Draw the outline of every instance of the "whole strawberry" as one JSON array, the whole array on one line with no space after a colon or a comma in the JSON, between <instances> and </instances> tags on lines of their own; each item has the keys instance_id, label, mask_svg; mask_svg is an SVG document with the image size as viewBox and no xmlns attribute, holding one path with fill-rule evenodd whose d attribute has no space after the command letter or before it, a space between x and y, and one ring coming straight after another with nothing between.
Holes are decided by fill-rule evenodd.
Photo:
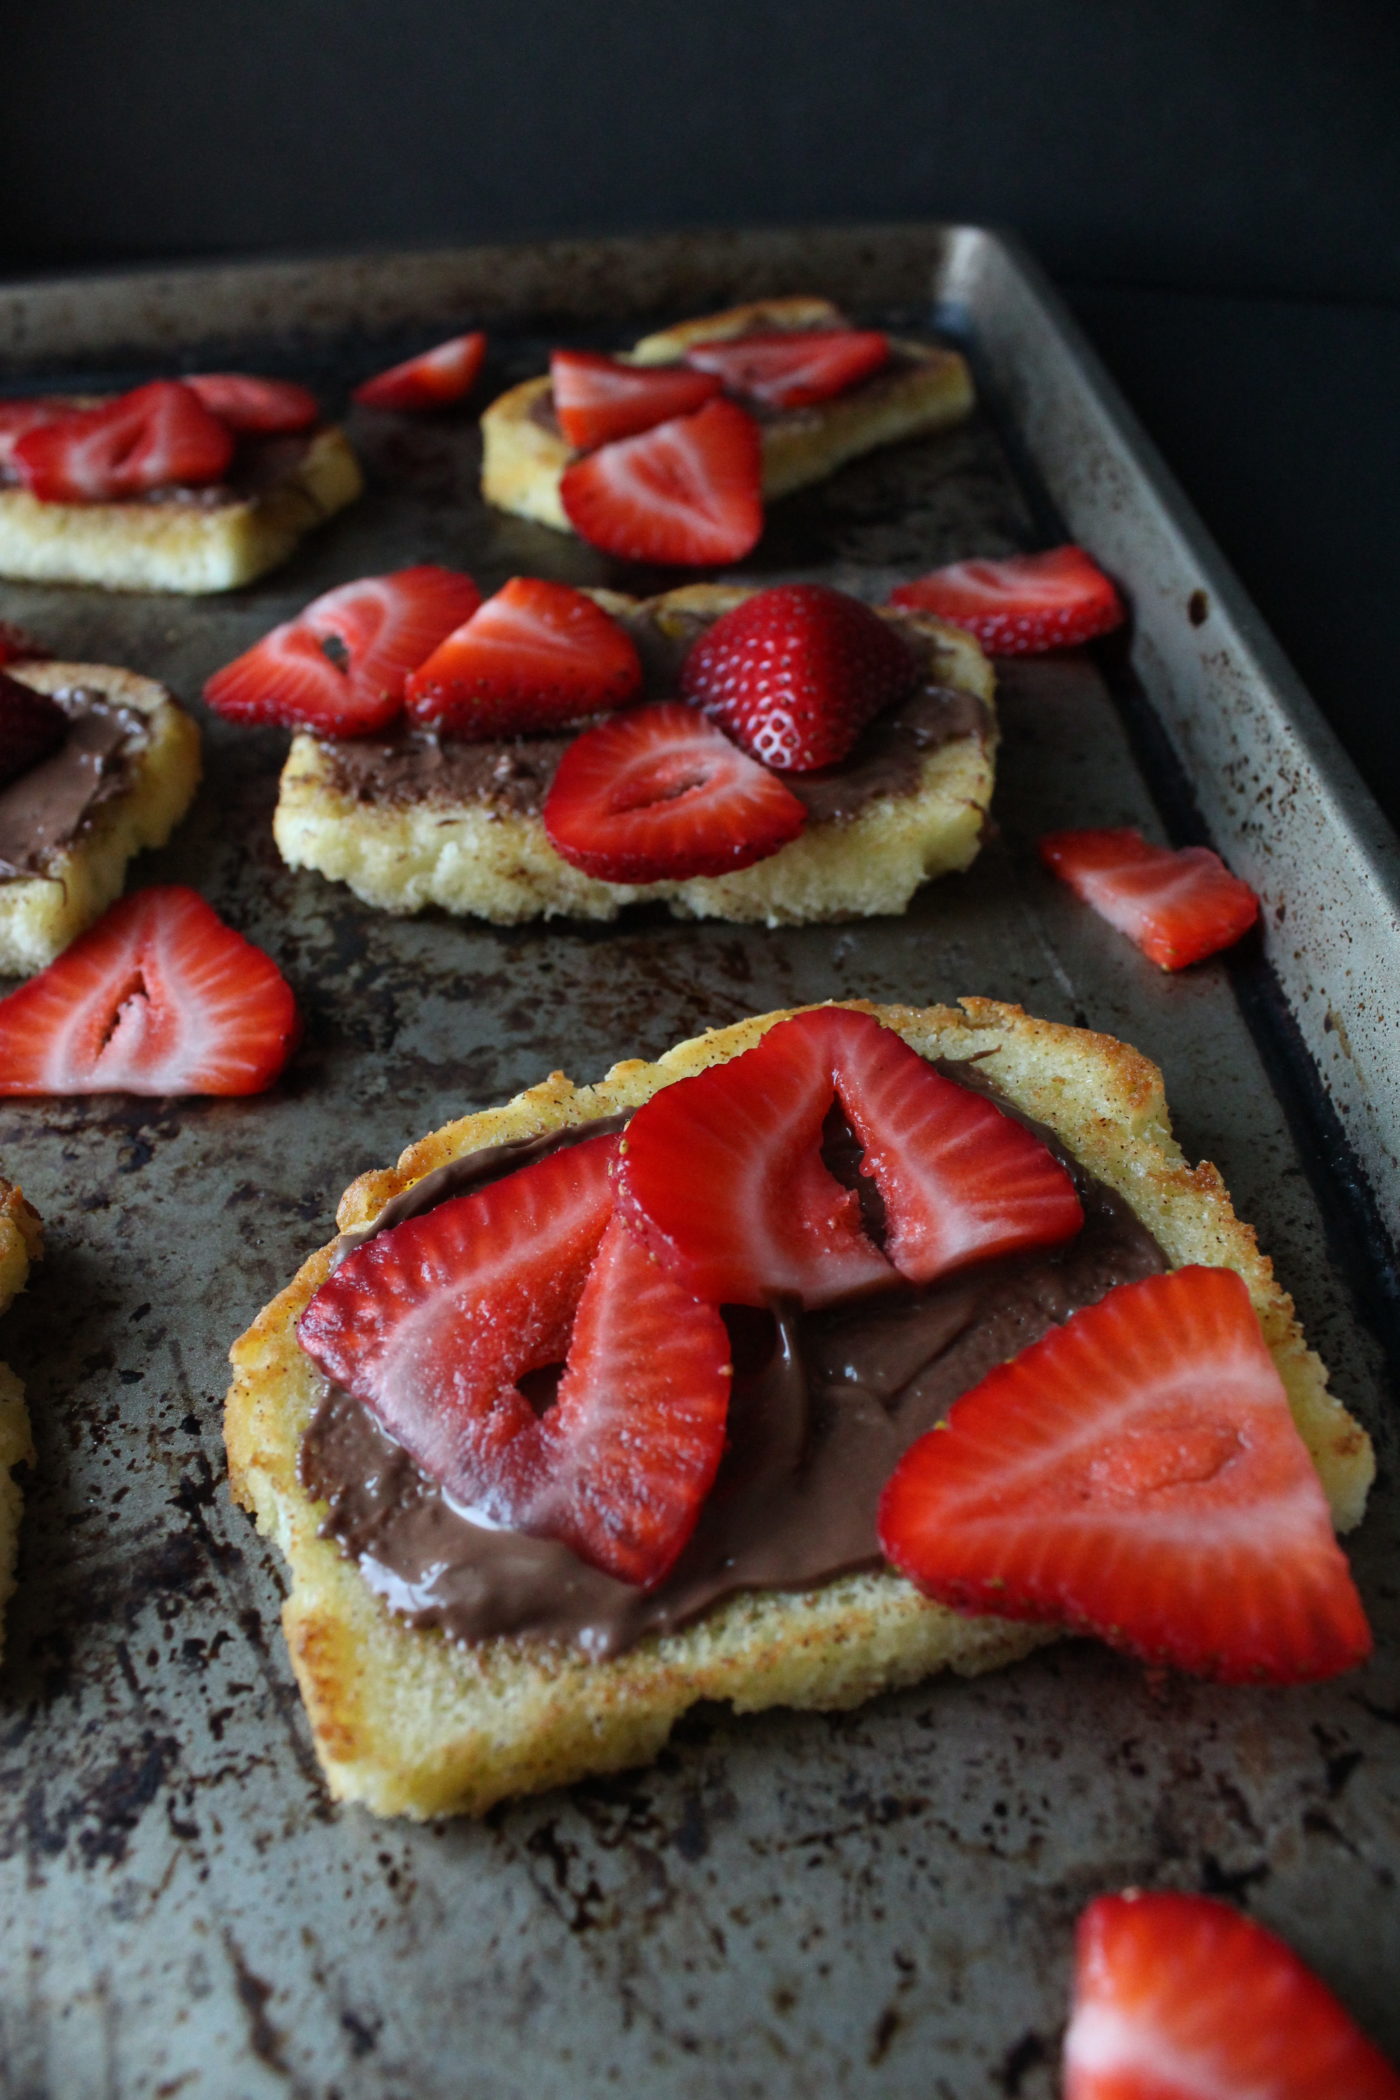
<instances>
[{"instance_id":1,"label":"whole strawberry","mask_svg":"<svg viewBox=\"0 0 1400 2100\"><path fill-rule=\"evenodd\" d=\"M735 741L765 764L779 770L805 771L834 764L846 756L867 721L910 691L918 672L915 658L893 626L861 602L825 585L796 583L760 592L721 616L691 650L682 674L683 695L711 715Z\"/></svg>"}]
</instances>

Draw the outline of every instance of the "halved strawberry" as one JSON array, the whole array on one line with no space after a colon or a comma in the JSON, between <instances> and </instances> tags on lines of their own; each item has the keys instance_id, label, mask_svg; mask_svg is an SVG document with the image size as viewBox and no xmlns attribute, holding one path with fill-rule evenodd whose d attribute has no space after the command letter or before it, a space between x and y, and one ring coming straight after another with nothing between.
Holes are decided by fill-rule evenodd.
<instances>
[{"instance_id":1,"label":"halved strawberry","mask_svg":"<svg viewBox=\"0 0 1400 2100\"><path fill-rule=\"evenodd\" d=\"M410 718L464 738L488 738L551 728L626 704L642 689L642 668L635 645L625 630L582 591L536 578L513 578L442 642L407 680L406 705Z\"/></svg>"},{"instance_id":2,"label":"halved strawberry","mask_svg":"<svg viewBox=\"0 0 1400 2100\"><path fill-rule=\"evenodd\" d=\"M1064 2042L1064 2100L1299 2100L1400 2100L1400 2080L1333 1995L1281 1939L1220 1901L1189 1893L1128 1891L1095 1899L1078 1920L1074 2006Z\"/></svg>"},{"instance_id":3,"label":"halved strawberry","mask_svg":"<svg viewBox=\"0 0 1400 2100\"><path fill-rule=\"evenodd\" d=\"M23 628L12 622L0 621L0 665L19 661L41 659L52 656L52 652L46 649Z\"/></svg>"},{"instance_id":4,"label":"halved strawberry","mask_svg":"<svg viewBox=\"0 0 1400 2100\"><path fill-rule=\"evenodd\" d=\"M209 679L203 693L208 705L233 720L278 723L333 737L367 736L384 728L401 713L406 679L480 604L480 593L470 577L432 564L362 579L323 594Z\"/></svg>"},{"instance_id":5,"label":"halved strawberry","mask_svg":"<svg viewBox=\"0 0 1400 2100\"><path fill-rule=\"evenodd\" d=\"M1070 1178L1039 1140L983 1097L938 1074L893 1031L863 1012L831 1006L809 1010L773 1026L749 1052L665 1088L631 1118L623 1145L619 1177L624 1204L688 1287L717 1302L765 1305L786 1294L816 1306L906 1278L923 1283L978 1259L1058 1243L1077 1232L1084 1216ZM860 1228L858 1198L830 1175L820 1156L823 1124L837 1099L866 1153L860 1170L875 1179L889 1219L886 1251L877 1249Z\"/></svg>"},{"instance_id":6,"label":"halved strawberry","mask_svg":"<svg viewBox=\"0 0 1400 2100\"><path fill-rule=\"evenodd\" d=\"M19 778L65 743L70 725L66 712L55 699L0 671L0 788Z\"/></svg>"},{"instance_id":7,"label":"halved strawberry","mask_svg":"<svg viewBox=\"0 0 1400 2100\"><path fill-rule=\"evenodd\" d=\"M1115 585L1080 547L1069 544L1046 552L997 560L971 560L947 566L894 588L890 603L930 613L969 629L989 653L1008 655L1034 653L1084 642L1118 628L1127 616Z\"/></svg>"},{"instance_id":8,"label":"halved strawberry","mask_svg":"<svg viewBox=\"0 0 1400 2100\"><path fill-rule=\"evenodd\" d=\"M211 413L234 431L265 434L293 433L312 428L320 419L320 407L315 395L300 384L239 373L213 373L187 376L184 382Z\"/></svg>"},{"instance_id":9,"label":"halved strawberry","mask_svg":"<svg viewBox=\"0 0 1400 2100\"><path fill-rule=\"evenodd\" d=\"M543 822L552 846L567 862L593 877L614 882L641 883L734 873L770 855L801 833L807 817L803 804L771 773L741 751L701 715L677 702L629 710L585 732L565 751L543 807Z\"/></svg>"},{"instance_id":10,"label":"halved strawberry","mask_svg":"<svg viewBox=\"0 0 1400 2100\"><path fill-rule=\"evenodd\" d=\"M1165 970L1177 970L1233 944L1256 922L1260 902L1248 885L1232 874L1212 850L1201 847L1173 849L1151 845L1131 827L1049 833L1037 842L1043 862L1118 931L1130 937L1148 958Z\"/></svg>"},{"instance_id":11,"label":"halved strawberry","mask_svg":"<svg viewBox=\"0 0 1400 2100\"><path fill-rule=\"evenodd\" d=\"M205 901L187 887L148 888L120 900L50 966L0 1002L0 1095L72 1095L113 1092L147 1095L241 1095L265 1090L281 1072L299 1032L292 990L268 956L225 924Z\"/></svg>"},{"instance_id":12,"label":"halved strawberry","mask_svg":"<svg viewBox=\"0 0 1400 2100\"><path fill-rule=\"evenodd\" d=\"M234 449L233 434L184 383L162 380L143 386L96 408L73 412L29 429L13 443L12 462L30 492L44 501L91 502L119 500L168 486L199 485L217 481L230 464Z\"/></svg>"},{"instance_id":13,"label":"halved strawberry","mask_svg":"<svg viewBox=\"0 0 1400 2100\"><path fill-rule=\"evenodd\" d=\"M685 354L686 363L704 373L716 375L730 393L740 394L770 409L785 410L814 405L843 393L885 367L891 354L888 337L881 332L853 330L778 331L690 345Z\"/></svg>"},{"instance_id":14,"label":"halved strawberry","mask_svg":"<svg viewBox=\"0 0 1400 2100\"><path fill-rule=\"evenodd\" d=\"M561 479L561 501L569 520L582 537L605 552L624 559L676 565L701 565L739 560L756 545L763 528L761 444L755 421L731 402L716 398L694 413L670 419L637 436L609 444L568 466Z\"/></svg>"},{"instance_id":15,"label":"halved strawberry","mask_svg":"<svg viewBox=\"0 0 1400 2100\"><path fill-rule=\"evenodd\" d=\"M0 477L19 476L14 460L14 447L30 430L71 417L77 411L76 404L59 396L0 400Z\"/></svg>"},{"instance_id":16,"label":"halved strawberry","mask_svg":"<svg viewBox=\"0 0 1400 2100\"><path fill-rule=\"evenodd\" d=\"M1241 1278L1233 1270L1189 1267L1119 1286L991 1374L955 1403L947 1422L911 1446L887 1485L880 1509L879 1536L887 1556L924 1591L961 1611L1043 1621L1096 1635L1157 1665L1166 1664L1224 1681L1302 1682L1331 1676L1361 1663L1372 1647L1365 1615L1331 1525L1326 1500Z\"/></svg>"},{"instance_id":17,"label":"halved strawberry","mask_svg":"<svg viewBox=\"0 0 1400 2100\"><path fill-rule=\"evenodd\" d=\"M729 1344L720 1315L675 1284L614 1211L611 1172L618 1140L592 1137L380 1234L347 1257L311 1299L297 1330L302 1346L331 1378L361 1399L416 1461L466 1512L491 1525L561 1539L581 1558L626 1582L651 1585L663 1576L688 1538L722 1453L729 1386ZM520 1387L563 1365L556 1395L541 1413Z\"/></svg>"},{"instance_id":18,"label":"halved strawberry","mask_svg":"<svg viewBox=\"0 0 1400 2100\"><path fill-rule=\"evenodd\" d=\"M719 379L678 366L636 366L600 353L560 350L551 353L550 370L554 411L569 445L582 451L650 429L657 424L698 409L721 390Z\"/></svg>"},{"instance_id":19,"label":"halved strawberry","mask_svg":"<svg viewBox=\"0 0 1400 2100\"><path fill-rule=\"evenodd\" d=\"M403 412L421 412L439 409L463 398L475 384L486 354L487 338L484 332L475 331L447 340L364 381L353 390L353 398L364 407Z\"/></svg>"},{"instance_id":20,"label":"halved strawberry","mask_svg":"<svg viewBox=\"0 0 1400 2100\"><path fill-rule=\"evenodd\" d=\"M721 615L688 652L681 678L683 695L716 720L741 746L770 767L803 771L836 763L847 755L867 721L908 692L919 674L915 658L893 626L855 598L822 584L777 586L757 593Z\"/></svg>"}]
</instances>

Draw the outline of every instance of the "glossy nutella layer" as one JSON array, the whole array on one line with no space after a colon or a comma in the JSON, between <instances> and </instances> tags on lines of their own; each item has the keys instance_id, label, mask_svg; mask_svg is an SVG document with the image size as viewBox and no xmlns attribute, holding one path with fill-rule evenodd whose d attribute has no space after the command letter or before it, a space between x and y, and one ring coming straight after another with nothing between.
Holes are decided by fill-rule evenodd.
<instances>
[{"instance_id":1,"label":"glossy nutella layer","mask_svg":"<svg viewBox=\"0 0 1400 2100\"><path fill-rule=\"evenodd\" d=\"M114 703L94 687L74 687L51 695L69 716L70 728L62 745L53 754L0 790L0 882L44 876L56 857L77 843L99 810L128 787L135 758L149 741L150 727L143 713Z\"/></svg>"},{"instance_id":2,"label":"glossy nutella layer","mask_svg":"<svg viewBox=\"0 0 1400 2100\"><path fill-rule=\"evenodd\" d=\"M537 816L573 734L530 736L470 743L403 726L387 736L320 742L330 792L361 804L392 808L433 802L482 804L502 815ZM807 806L810 822L847 821L876 800L914 795L920 787L923 761L929 753L958 738L990 734L991 712L974 694L941 684L935 676L937 647L912 627L900 629L925 661L921 681L908 698L876 717L841 764L807 773L783 772L782 781ZM713 620L669 607L659 614L645 606L623 618L641 654L648 698L674 697L686 652Z\"/></svg>"},{"instance_id":3,"label":"glossy nutella layer","mask_svg":"<svg viewBox=\"0 0 1400 2100\"><path fill-rule=\"evenodd\" d=\"M329 1388L303 1439L299 1472L307 1492L330 1505L324 1526L387 1604L411 1623L465 1642L516 1635L573 1643L596 1657L621 1652L649 1633L673 1630L736 1590L810 1587L881 1563L875 1528L879 1495L900 1455L991 1369L1118 1284L1164 1270L1167 1259L1125 1201L1070 1158L1047 1131L1029 1123L1071 1171L1086 1211L1083 1230L1063 1248L985 1262L926 1288L907 1286L822 1312L728 1310L735 1368L725 1457L692 1539L663 1584L647 1593L586 1567L562 1544L474 1525L420 1470L357 1399ZM374 1222L369 1234L605 1127L592 1123L467 1157L414 1185ZM878 1190L856 1172L859 1150L837 1110L828 1124L827 1163L862 1195L867 1230L881 1232ZM962 1083L979 1083L966 1064L940 1067Z\"/></svg>"}]
</instances>

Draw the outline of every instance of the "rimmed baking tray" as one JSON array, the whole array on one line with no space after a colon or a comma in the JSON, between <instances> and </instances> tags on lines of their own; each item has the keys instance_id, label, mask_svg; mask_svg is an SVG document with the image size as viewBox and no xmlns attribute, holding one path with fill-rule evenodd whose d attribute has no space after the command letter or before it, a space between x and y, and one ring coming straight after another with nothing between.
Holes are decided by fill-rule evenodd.
<instances>
[{"instance_id":1,"label":"rimmed baking tray","mask_svg":"<svg viewBox=\"0 0 1400 2100\"><path fill-rule=\"evenodd\" d=\"M859 994L920 1001L984 992L1124 1036L1160 1060L1187 1153L1214 1158L1280 1269L1345 1398L1392 1457L1388 1293L1400 1195L1400 1081L1390 1049L1399 892L1395 840L1072 324L1016 244L983 230L909 226L584 243L172 272L0 289L0 371L8 388L233 364L306 376L336 402L362 373L462 325L492 330L491 385L540 369L554 340L625 341L644 324L764 292L821 290L862 316L956 336L973 356L985 406L967 429L876 455L779 507L747 575L819 575L873 597L919 567L1073 532L1126 581L1135 609L1126 645L1009 673L995 833L970 874L931 886L904 919L770 932L637 916L613 929L479 927L438 917L396 922L278 861L268 827L283 739L206 722L207 781L195 814L137 879L188 879L283 962L305 1005L308 1039L281 1090L252 1103L5 1104L0 1159L47 1217L50 1255L5 1327L5 1354L27 1378L38 1443L0 1697L0 2087L16 2095L578 2096L1050 2095L1076 1912L1093 1892L1130 1883L1221 1890L1287 1934L1400 2058L1400 1804L1395 1492L1386 1469L1353 1556L1379 1638L1376 1661L1335 1685L1271 1694L1171 1683L1075 1643L976 1683L940 1680L841 1717L696 1713L653 1768L497 1810L482 1825L396 1826L326 1806L276 1627L280 1568L224 1493L219 1418L226 1345L327 1232L340 1188L416 1135L562 1066L581 1080L705 1026L795 1000ZM272 578L231 598L197 601L11 587L0 604L66 656L131 663L194 701L207 672L332 582L421 559L463 564L489 589L515 571L639 585L583 546L480 506L473 422L359 418L371 492ZM1034 835L1063 823L1130 822L1212 840L1265 897L1264 931L1235 958L1166 981L1038 871Z\"/></svg>"}]
</instances>

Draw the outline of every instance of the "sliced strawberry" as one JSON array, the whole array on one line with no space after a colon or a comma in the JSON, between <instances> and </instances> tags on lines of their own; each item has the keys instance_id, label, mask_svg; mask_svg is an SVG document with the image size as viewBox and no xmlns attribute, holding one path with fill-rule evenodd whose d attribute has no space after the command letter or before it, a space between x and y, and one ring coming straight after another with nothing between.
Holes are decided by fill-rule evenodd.
<instances>
[{"instance_id":1,"label":"sliced strawberry","mask_svg":"<svg viewBox=\"0 0 1400 2100\"><path fill-rule=\"evenodd\" d=\"M685 362L703 373L716 375L729 393L742 395L768 409L787 410L818 404L843 393L888 365L890 354L889 337L877 331L821 330L762 333L692 345L685 351Z\"/></svg>"},{"instance_id":2,"label":"sliced strawberry","mask_svg":"<svg viewBox=\"0 0 1400 2100\"><path fill-rule=\"evenodd\" d=\"M124 499L169 486L198 485L217 481L228 467L234 451L234 436L187 385L173 381L155 381L93 409L74 412L26 431L14 444L11 461L32 494L45 501L92 502Z\"/></svg>"},{"instance_id":3,"label":"sliced strawberry","mask_svg":"<svg viewBox=\"0 0 1400 2100\"><path fill-rule=\"evenodd\" d=\"M487 339L485 333L476 331L450 339L363 382L353 390L353 398L362 405L376 409L404 412L423 412L443 408L463 398L475 383L485 358Z\"/></svg>"},{"instance_id":4,"label":"sliced strawberry","mask_svg":"<svg viewBox=\"0 0 1400 2100\"><path fill-rule=\"evenodd\" d=\"M804 805L771 773L736 748L713 724L680 703L664 703L627 711L581 734L563 755L545 802L542 819L551 844L564 859L588 875L613 882L642 883L733 873L770 855L801 833L807 817Z\"/></svg>"},{"instance_id":5,"label":"sliced strawberry","mask_svg":"<svg viewBox=\"0 0 1400 2100\"><path fill-rule=\"evenodd\" d=\"M43 659L52 655L52 651L47 650L25 630L16 624L6 621L0 621L0 665L27 660Z\"/></svg>"},{"instance_id":6,"label":"sliced strawberry","mask_svg":"<svg viewBox=\"0 0 1400 2100\"><path fill-rule=\"evenodd\" d=\"M69 718L59 702L47 695L0 671L0 789L17 779L60 748L68 736Z\"/></svg>"},{"instance_id":7,"label":"sliced strawberry","mask_svg":"<svg viewBox=\"0 0 1400 2100\"><path fill-rule=\"evenodd\" d=\"M326 593L215 674L204 687L204 698L218 712L237 721L278 723L334 737L355 737L380 731L401 713L406 679L482 602L471 577L432 564L362 579Z\"/></svg>"},{"instance_id":8,"label":"sliced strawberry","mask_svg":"<svg viewBox=\"0 0 1400 2100\"><path fill-rule=\"evenodd\" d=\"M1083 1913L1078 1924L1074 2005L1064 2044L1064 2100L1293 2100L1400 2100L1400 2080L1329 1990L1279 1938L1220 1901L1190 1893L1129 1891L1096 1899Z\"/></svg>"},{"instance_id":9,"label":"sliced strawberry","mask_svg":"<svg viewBox=\"0 0 1400 2100\"><path fill-rule=\"evenodd\" d=\"M1027 654L1084 642L1118 628L1127 616L1115 585L1080 547L1068 545L1042 553L995 560L972 560L950 565L896 587L890 594L890 603L935 615L969 629L988 652L1006 655Z\"/></svg>"},{"instance_id":10,"label":"sliced strawberry","mask_svg":"<svg viewBox=\"0 0 1400 2100\"><path fill-rule=\"evenodd\" d=\"M649 429L660 423L696 410L720 391L719 379L678 366L636 366L600 353L560 350L551 353L550 368L553 404L563 434L573 448L587 450Z\"/></svg>"},{"instance_id":11,"label":"sliced strawberry","mask_svg":"<svg viewBox=\"0 0 1400 2100\"><path fill-rule=\"evenodd\" d=\"M690 649L681 675L684 697L703 708L744 748L768 766L786 770L806 770L836 763L846 756L868 720L909 691L919 674L916 659L892 625L859 601L828 586L807 583L762 590L721 615Z\"/></svg>"},{"instance_id":12,"label":"sliced strawberry","mask_svg":"<svg viewBox=\"0 0 1400 2100\"><path fill-rule=\"evenodd\" d=\"M938 1074L891 1029L853 1009L833 1007L806 1011L770 1029L752 1050L664 1089L632 1117L623 1147L620 1180L625 1205L687 1286L718 1302L765 1305L786 1294L816 1306L906 1277L924 1283L975 1260L1057 1243L1079 1230L1083 1213L1070 1178L1039 1140L981 1096ZM829 1174L820 1157L823 1125L837 1099L866 1153L861 1170L873 1177L885 1203L889 1232L884 1255L861 1232L857 1197Z\"/></svg>"},{"instance_id":13,"label":"sliced strawberry","mask_svg":"<svg viewBox=\"0 0 1400 2100\"><path fill-rule=\"evenodd\" d=\"M14 449L19 440L32 430L70 417L77 412L76 404L60 397L0 400L0 477L19 476L14 459Z\"/></svg>"},{"instance_id":14,"label":"sliced strawberry","mask_svg":"<svg viewBox=\"0 0 1400 2100\"><path fill-rule=\"evenodd\" d=\"M302 1346L331 1378L361 1399L413 1457L468 1513L494 1526L560 1539L583 1559L628 1582L651 1585L662 1577L688 1538L722 1453L729 1386L729 1344L720 1315L676 1285L614 1211L611 1172L618 1140L592 1137L380 1234L347 1257L311 1300L298 1328ZM564 1365L553 1403L538 1413L520 1382Z\"/></svg>"},{"instance_id":15,"label":"sliced strawberry","mask_svg":"<svg viewBox=\"0 0 1400 2100\"><path fill-rule=\"evenodd\" d=\"M947 1423L911 1446L885 1489L878 1523L883 1550L922 1590L959 1610L1047 1622L1094 1634L1147 1660L1226 1681L1298 1682L1329 1677L1362 1662L1372 1646L1366 1618L1330 1523L1327 1504L1243 1283L1233 1270L1190 1267L1122 1285L995 1371L955 1403Z\"/></svg>"},{"instance_id":16,"label":"sliced strawberry","mask_svg":"<svg viewBox=\"0 0 1400 2100\"><path fill-rule=\"evenodd\" d=\"M299 1028L292 991L270 958L224 923L193 890L172 886L147 889L120 900L50 966L0 1002L0 1095L70 1095L117 1092L145 1095L244 1095L266 1089L282 1071Z\"/></svg>"},{"instance_id":17,"label":"sliced strawberry","mask_svg":"<svg viewBox=\"0 0 1400 2100\"><path fill-rule=\"evenodd\" d=\"M1148 958L1165 970L1177 970L1233 944L1256 922L1260 902L1249 886L1229 872L1216 854L1205 847L1170 849L1149 844L1131 827L1051 833L1040 838L1037 847L1045 864L1120 932L1130 937Z\"/></svg>"},{"instance_id":18,"label":"sliced strawberry","mask_svg":"<svg viewBox=\"0 0 1400 2100\"><path fill-rule=\"evenodd\" d=\"M310 429L320 421L320 407L315 395L297 383L238 373L215 373L188 376L184 382L208 410L233 431L241 433L288 434Z\"/></svg>"},{"instance_id":19,"label":"sliced strawberry","mask_svg":"<svg viewBox=\"0 0 1400 2100\"><path fill-rule=\"evenodd\" d=\"M624 559L678 565L701 565L739 560L756 545L763 528L761 446L757 424L733 403L717 398L692 414L674 418L637 436L608 445L567 467L561 479L561 501L571 523L584 539L607 553Z\"/></svg>"},{"instance_id":20,"label":"sliced strawberry","mask_svg":"<svg viewBox=\"0 0 1400 2100\"><path fill-rule=\"evenodd\" d=\"M423 662L406 683L406 705L410 717L464 739L498 737L551 728L626 704L642 689L642 668L635 644L623 628L580 590L535 578L514 578L483 604Z\"/></svg>"}]
</instances>

